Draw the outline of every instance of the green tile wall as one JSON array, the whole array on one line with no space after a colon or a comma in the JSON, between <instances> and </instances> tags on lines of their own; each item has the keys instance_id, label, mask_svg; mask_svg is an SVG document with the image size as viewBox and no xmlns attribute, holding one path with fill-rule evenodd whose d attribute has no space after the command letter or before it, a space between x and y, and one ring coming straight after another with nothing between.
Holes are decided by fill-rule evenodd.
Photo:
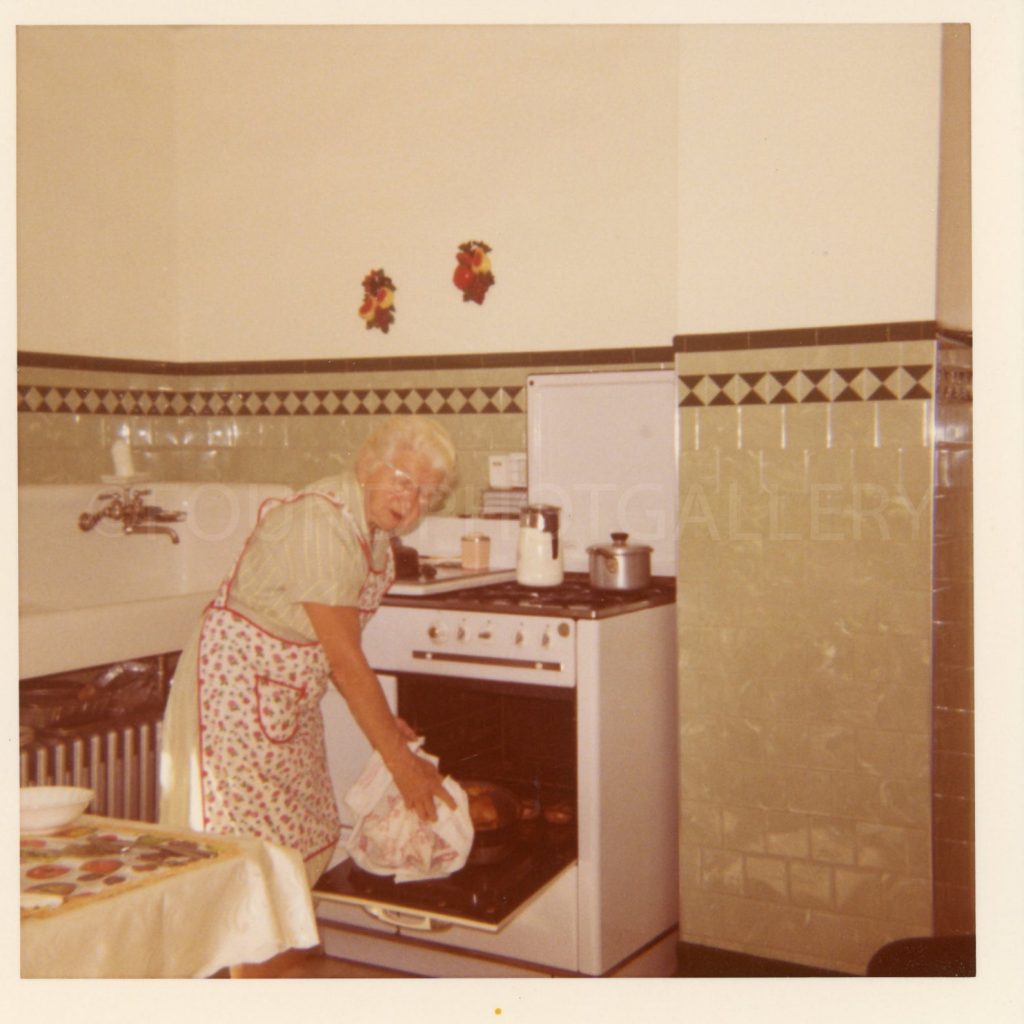
<instances>
[{"instance_id":1,"label":"green tile wall","mask_svg":"<svg viewBox=\"0 0 1024 1024\"><path fill-rule=\"evenodd\" d=\"M581 363L567 354L564 365L547 358L545 364L419 369L414 367L336 372L262 372L183 375L170 372L132 372L44 366L20 366L18 371L19 449L18 476L21 483L93 482L112 471L110 447L118 437L131 442L136 469L160 480L278 481L297 488L350 462L366 436L387 416L397 413L432 414L449 429L459 454L460 482L444 511L457 514L478 512L490 453L526 450L525 389L529 373L625 368L621 361ZM671 359L665 362L630 362L631 369L671 366Z\"/></svg>"}]
</instances>

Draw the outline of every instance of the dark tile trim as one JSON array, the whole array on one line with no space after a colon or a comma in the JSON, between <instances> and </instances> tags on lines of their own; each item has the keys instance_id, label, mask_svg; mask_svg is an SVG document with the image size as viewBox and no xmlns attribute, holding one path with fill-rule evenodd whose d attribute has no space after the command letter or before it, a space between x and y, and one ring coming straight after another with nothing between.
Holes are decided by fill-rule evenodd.
<instances>
[{"instance_id":1,"label":"dark tile trim","mask_svg":"<svg viewBox=\"0 0 1024 1024\"><path fill-rule=\"evenodd\" d=\"M31 367L94 371L125 372L138 372L158 374L173 374L178 372L177 364L156 360L117 359L104 357L78 356L55 353L34 352L17 350L17 368L27 368Z\"/></svg>"},{"instance_id":2,"label":"dark tile trim","mask_svg":"<svg viewBox=\"0 0 1024 1024\"><path fill-rule=\"evenodd\" d=\"M386 371L523 367L647 364L657 362L671 362L674 357L673 345L655 347L519 352L347 359L281 360L216 362L173 362L96 357L22 351L17 352L17 366L22 367L44 367L93 371L154 373L179 376L200 375L368 372Z\"/></svg>"},{"instance_id":3,"label":"dark tile trim","mask_svg":"<svg viewBox=\"0 0 1024 1024\"><path fill-rule=\"evenodd\" d=\"M959 343L969 347L973 347L973 332L969 330L963 330L950 328L939 325L938 330L938 335L940 339Z\"/></svg>"},{"instance_id":4,"label":"dark tile trim","mask_svg":"<svg viewBox=\"0 0 1024 1024\"><path fill-rule=\"evenodd\" d=\"M935 339L939 330L935 321L915 321L869 324L863 324L757 331L690 334L676 335L673 340L673 347L676 353L752 350L770 348L801 347Z\"/></svg>"}]
</instances>

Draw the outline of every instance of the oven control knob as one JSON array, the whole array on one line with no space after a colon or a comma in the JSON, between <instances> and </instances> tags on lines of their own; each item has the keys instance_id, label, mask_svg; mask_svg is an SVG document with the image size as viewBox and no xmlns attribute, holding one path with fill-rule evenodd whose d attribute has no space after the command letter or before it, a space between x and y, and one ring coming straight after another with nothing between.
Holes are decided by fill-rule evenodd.
<instances>
[{"instance_id":1,"label":"oven control knob","mask_svg":"<svg viewBox=\"0 0 1024 1024\"><path fill-rule=\"evenodd\" d=\"M521 647L525 642L525 635L523 627L520 626L516 631L514 635L514 644Z\"/></svg>"},{"instance_id":2,"label":"oven control knob","mask_svg":"<svg viewBox=\"0 0 1024 1024\"><path fill-rule=\"evenodd\" d=\"M447 634L443 624L435 623L428 626L427 634L430 639L436 642L443 642Z\"/></svg>"},{"instance_id":3,"label":"oven control knob","mask_svg":"<svg viewBox=\"0 0 1024 1024\"><path fill-rule=\"evenodd\" d=\"M546 626L543 633L541 640L542 647L550 647L552 642L551 626Z\"/></svg>"},{"instance_id":4,"label":"oven control knob","mask_svg":"<svg viewBox=\"0 0 1024 1024\"><path fill-rule=\"evenodd\" d=\"M491 621L487 621L477 634L479 639L487 642L493 638L493 633Z\"/></svg>"},{"instance_id":5,"label":"oven control knob","mask_svg":"<svg viewBox=\"0 0 1024 1024\"><path fill-rule=\"evenodd\" d=\"M463 642L466 640L468 635L465 623L461 622L458 626L456 632L456 638L459 642Z\"/></svg>"}]
</instances>

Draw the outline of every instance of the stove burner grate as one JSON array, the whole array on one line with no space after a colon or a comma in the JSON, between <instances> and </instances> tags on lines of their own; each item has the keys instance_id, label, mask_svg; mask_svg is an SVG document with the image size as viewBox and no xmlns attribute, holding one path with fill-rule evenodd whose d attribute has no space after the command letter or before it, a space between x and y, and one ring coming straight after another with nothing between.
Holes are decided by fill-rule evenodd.
<instances>
[{"instance_id":1,"label":"stove burner grate","mask_svg":"<svg viewBox=\"0 0 1024 1024\"><path fill-rule=\"evenodd\" d=\"M647 586L631 591L602 591L591 586L587 574L567 574L562 584L545 588L526 586L512 581L412 598L389 596L384 599L386 604L449 608L454 610L515 613L531 615L565 616L575 618L602 618L675 601L675 580L668 577L656 577Z\"/></svg>"}]
</instances>

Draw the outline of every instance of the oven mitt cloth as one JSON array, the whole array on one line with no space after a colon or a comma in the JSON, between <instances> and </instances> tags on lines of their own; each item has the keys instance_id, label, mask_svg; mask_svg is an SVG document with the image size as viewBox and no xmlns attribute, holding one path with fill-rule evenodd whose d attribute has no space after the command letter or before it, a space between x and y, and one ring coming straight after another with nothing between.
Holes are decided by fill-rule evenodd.
<instances>
[{"instance_id":1,"label":"oven mitt cloth","mask_svg":"<svg viewBox=\"0 0 1024 1024\"><path fill-rule=\"evenodd\" d=\"M360 776L345 796L345 802L355 815L356 822L345 843L347 853L360 868L376 875L393 876L396 882L418 881L448 876L464 866L473 843L474 833L466 791L454 780L445 776L443 785L456 801L455 810L436 799L437 821L423 821L416 812L407 807L379 753L374 750ZM420 750L424 741L420 738L409 744L410 750L436 766L439 759Z\"/></svg>"}]
</instances>

